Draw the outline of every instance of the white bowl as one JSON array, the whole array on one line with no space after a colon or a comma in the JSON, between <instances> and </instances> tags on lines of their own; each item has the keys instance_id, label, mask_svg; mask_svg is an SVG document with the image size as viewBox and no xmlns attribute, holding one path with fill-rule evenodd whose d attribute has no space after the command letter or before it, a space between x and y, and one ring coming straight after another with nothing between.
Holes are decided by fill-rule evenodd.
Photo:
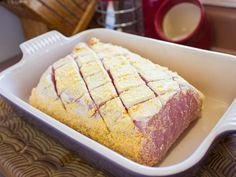
<instances>
[{"instance_id":1,"label":"white bowl","mask_svg":"<svg viewBox=\"0 0 236 177\"><path fill-rule=\"evenodd\" d=\"M236 132L236 100L234 101L236 94L236 57L231 55L224 54L202 50L170 43L110 30L104 29L93 29L78 34L72 37L68 38L55 31L49 32L26 42L20 45L23 55L22 60L17 64L11 67L0 74L0 94L7 100L14 105L15 109L26 115L25 118L36 126L55 138L69 148L77 152L88 161L115 175L120 176L132 175L137 176L167 176L181 174L195 166L204 156L216 138L224 133L232 132ZM204 93L206 97L201 118L192 124L178 140L169 152L167 156L159 166L155 167L150 167L144 166L130 160L102 145L77 132L28 104L28 99L32 88L36 86L42 73L45 71L48 66L60 58L70 53L75 44L82 41L87 41L92 37L97 37L102 41L120 45L129 49L151 60L156 63L169 67L171 70L176 71L196 87Z\"/></svg>"}]
</instances>

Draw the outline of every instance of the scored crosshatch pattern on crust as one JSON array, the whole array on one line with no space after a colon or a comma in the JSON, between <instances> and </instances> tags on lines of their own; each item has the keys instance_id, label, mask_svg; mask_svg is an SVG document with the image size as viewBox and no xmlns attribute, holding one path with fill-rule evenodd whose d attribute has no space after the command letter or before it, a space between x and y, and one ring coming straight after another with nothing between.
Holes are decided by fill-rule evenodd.
<instances>
[{"instance_id":1,"label":"scored crosshatch pattern on crust","mask_svg":"<svg viewBox=\"0 0 236 177\"><path fill-rule=\"evenodd\" d=\"M103 43L93 37L90 41L90 46L100 58L105 68L111 74L109 74L114 83L114 87L118 90L119 95L124 105L128 110L129 113L136 116L130 116L136 121L138 116L140 120L141 118L138 114L134 114L137 107L140 103L140 107L145 107L150 109L161 102L164 105L168 99L183 90L180 85L184 85L186 87L190 86L190 84L186 82L182 82L182 78L175 73L168 70L168 68L155 64L144 58L122 47L107 43ZM156 108L156 111L153 110L152 114L148 113L146 114L150 117L143 117L143 119L150 118L160 110ZM128 85L126 82L123 81L128 81ZM176 79L180 81L178 83ZM140 116L143 112L140 112ZM196 89L192 87L194 90ZM156 99L152 98L156 97Z\"/></svg>"},{"instance_id":2,"label":"scored crosshatch pattern on crust","mask_svg":"<svg viewBox=\"0 0 236 177\"><path fill-rule=\"evenodd\" d=\"M148 60L124 48L108 43L104 43L93 37L87 44L82 42L77 44L74 48L71 54L59 60L52 65L53 72L51 73L54 87L58 99L54 100L48 100L51 107L47 108L47 97L40 99L37 94L38 85L33 91L30 97L30 103L34 106L42 111L47 113L76 130L87 136L116 151L134 161L151 166L157 164L164 156L171 145L189 124L192 121L196 118L201 109L201 98L198 91L194 87L190 87L187 81L181 83L180 76L176 73L169 71L168 68L155 64ZM54 102L61 102L64 110L57 106ZM163 141L164 137L169 137L168 144ZM112 112L114 114L107 114L106 111ZM174 105L176 110L170 108ZM155 136L159 137L158 142Z\"/></svg>"},{"instance_id":3,"label":"scored crosshatch pattern on crust","mask_svg":"<svg viewBox=\"0 0 236 177\"><path fill-rule=\"evenodd\" d=\"M134 124L122 104L117 91L113 84L113 80L110 76L110 73L106 70L100 57L92 50L86 44L80 43L75 47L72 55L74 56L75 60L78 64L81 75L83 77L92 98L95 104L97 109L97 113L101 116L105 125L109 131L109 134L106 141L102 141L106 145L112 144L110 145L119 151L119 149L125 149L125 146L128 147L132 144L135 144L131 141L136 139L135 143L140 142L140 135L134 130L135 128ZM96 74L86 77L87 73L91 73L89 69L93 70ZM97 66L91 68L83 69L83 67L89 66L87 65L93 66ZM131 157L131 153L128 149L126 154ZM99 83L95 85L97 86L92 87L93 83ZM111 114L106 113L107 110L109 110ZM135 147L139 148L138 146Z\"/></svg>"}]
</instances>

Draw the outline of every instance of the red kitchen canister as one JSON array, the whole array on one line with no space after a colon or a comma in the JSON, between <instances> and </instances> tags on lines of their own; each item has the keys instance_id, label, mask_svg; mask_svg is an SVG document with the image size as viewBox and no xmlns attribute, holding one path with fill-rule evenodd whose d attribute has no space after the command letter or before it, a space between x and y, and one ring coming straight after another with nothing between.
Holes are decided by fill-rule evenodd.
<instances>
[{"instance_id":1,"label":"red kitchen canister","mask_svg":"<svg viewBox=\"0 0 236 177\"><path fill-rule=\"evenodd\" d=\"M163 40L176 43L195 47L199 48L208 49L210 48L211 35L210 28L206 15L205 10L203 6L199 0L143 0L144 19L145 31L146 36Z\"/></svg>"}]
</instances>

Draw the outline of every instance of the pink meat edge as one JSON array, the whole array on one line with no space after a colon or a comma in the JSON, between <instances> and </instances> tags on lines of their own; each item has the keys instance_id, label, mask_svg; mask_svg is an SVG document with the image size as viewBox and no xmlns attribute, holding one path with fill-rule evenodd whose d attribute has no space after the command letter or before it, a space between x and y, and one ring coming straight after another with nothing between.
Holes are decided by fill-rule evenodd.
<instances>
[{"instance_id":1,"label":"pink meat edge","mask_svg":"<svg viewBox=\"0 0 236 177\"><path fill-rule=\"evenodd\" d=\"M200 96L196 92L191 89L185 91L181 91L172 97L163 107L158 114L154 115L149 121L145 123L141 122L136 122L136 125L144 135L144 139L141 144L140 156L140 160L144 165L153 166L158 164L165 156L167 152L171 146L178 138L182 133L190 124L193 121L199 117L201 112L201 104Z\"/></svg>"}]
</instances>

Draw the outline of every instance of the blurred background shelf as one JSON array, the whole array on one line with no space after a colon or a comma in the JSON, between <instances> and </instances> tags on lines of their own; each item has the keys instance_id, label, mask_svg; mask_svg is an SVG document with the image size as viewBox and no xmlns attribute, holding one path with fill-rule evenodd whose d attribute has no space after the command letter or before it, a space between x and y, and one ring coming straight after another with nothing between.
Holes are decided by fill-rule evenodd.
<instances>
[{"instance_id":1,"label":"blurred background shelf","mask_svg":"<svg viewBox=\"0 0 236 177\"><path fill-rule=\"evenodd\" d=\"M16 0L2 0L0 3L0 22L1 26L0 31L0 70L9 66L19 60L19 56L21 56L19 48L19 44L26 40L30 39L41 34L51 30L57 30L67 36L70 36L86 29L101 27L97 22L99 15L95 13L96 5L98 1L94 0ZM209 5L209 3L204 5L211 27L212 41L211 50L236 55L236 47L235 43L236 39L236 9L234 6L230 7L226 7L215 5Z\"/></svg>"}]
</instances>

